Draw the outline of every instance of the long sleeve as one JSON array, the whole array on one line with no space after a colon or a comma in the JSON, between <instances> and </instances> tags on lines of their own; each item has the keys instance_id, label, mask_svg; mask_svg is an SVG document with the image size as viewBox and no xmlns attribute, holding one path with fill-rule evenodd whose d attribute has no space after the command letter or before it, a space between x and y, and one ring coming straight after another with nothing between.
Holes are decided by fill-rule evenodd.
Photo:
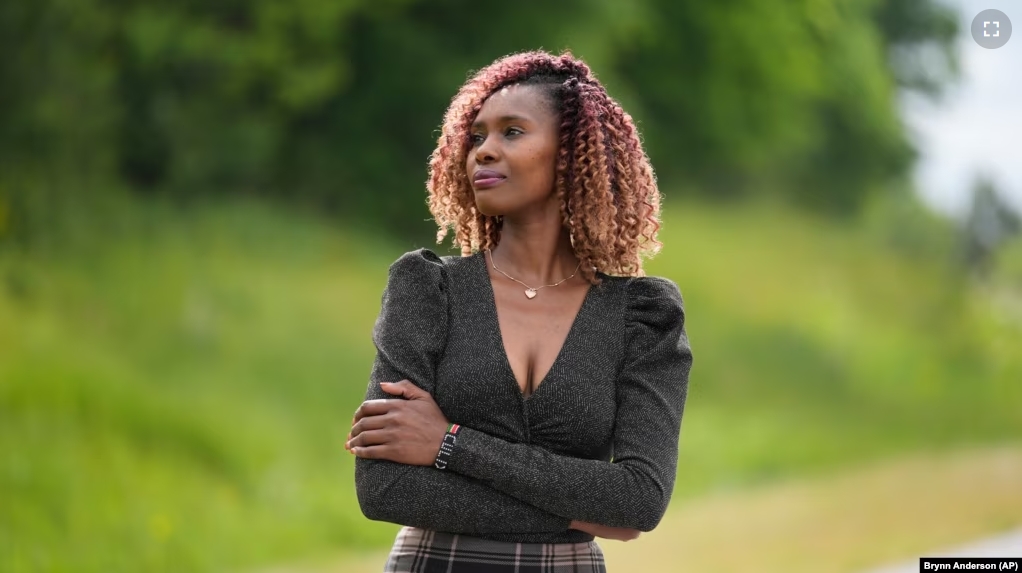
<instances>
[{"instance_id":1,"label":"long sleeve","mask_svg":"<svg viewBox=\"0 0 1022 573\"><path fill-rule=\"evenodd\" d=\"M564 533L571 521L551 514L463 475L430 467L401 464L389 461L355 458L355 485L362 513L369 519L448 532L473 535L520 533ZM377 351L365 399L393 398L380 389L379 382L407 379L429 392L434 389L436 364L445 346L449 318L447 277L442 260L429 250L422 249L404 254L390 267L380 313L373 331L373 338Z\"/></svg>"},{"instance_id":2,"label":"long sleeve","mask_svg":"<svg viewBox=\"0 0 1022 573\"><path fill-rule=\"evenodd\" d=\"M676 476L680 425L686 399L692 355L685 330L682 297L676 285L664 278L631 278L626 285L627 305L625 311L625 358L616 386L617 411L613 436L613 461L582 459L556 454L527 443L513 443L463 426L448 468L562 517L607 525L650 531L659 523L670 501Z\"/></svg>"}]
</instances>

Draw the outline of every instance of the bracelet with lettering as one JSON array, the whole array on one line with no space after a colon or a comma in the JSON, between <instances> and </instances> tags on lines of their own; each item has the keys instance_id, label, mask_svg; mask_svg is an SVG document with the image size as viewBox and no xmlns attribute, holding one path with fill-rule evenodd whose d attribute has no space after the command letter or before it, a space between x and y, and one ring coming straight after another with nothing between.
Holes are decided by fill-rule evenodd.
<instances>
[{"instance_id":1,"label":"bracelet with lettering","mask_svg":"<svg viewBox=\"0 0 1022 573\"><path fill-rule=\"evenodd\" d=\"M450 456L454 449L458 433L461 427L460 425L451 423L448 428L440 447L434 464L436 468L442 470L446 469Z\"/></svg>"}]
</instances>

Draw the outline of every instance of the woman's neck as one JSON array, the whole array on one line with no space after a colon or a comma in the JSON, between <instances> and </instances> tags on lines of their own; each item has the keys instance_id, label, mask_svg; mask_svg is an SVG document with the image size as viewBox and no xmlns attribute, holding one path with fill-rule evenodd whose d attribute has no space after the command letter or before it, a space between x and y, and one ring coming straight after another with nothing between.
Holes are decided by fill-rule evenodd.
<instances>
[{"instance_id":1,"label":"woman's neck","mask_svg":"<svg viewBox=\"0 0 1022 573\"><path fill-rule=\"evenodd\" d=\"M545 222L535 222L529 223L511 222L505 219L501 232L499 245L491 249L491 257L499 268L517 279L531 285L552 284L569 276L577 269L578 261L571 244L569 230L557 221L556 225Z\"/></svg>"}]
</instances>

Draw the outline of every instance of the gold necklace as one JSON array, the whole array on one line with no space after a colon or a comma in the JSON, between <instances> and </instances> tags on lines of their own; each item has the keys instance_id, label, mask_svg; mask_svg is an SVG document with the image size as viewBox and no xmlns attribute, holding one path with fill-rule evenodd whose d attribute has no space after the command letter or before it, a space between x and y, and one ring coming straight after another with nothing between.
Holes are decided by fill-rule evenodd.
<instances>
[{"instance_id":1,"label":"gold necklace","mask_svg":"<svg viewBox=\"0 0 1022 573\"><path fill-rule=\"evenodd\" d=\"M573 273L569 276L556 283L548 285L544 285L537 287L533 287L509 275L505 272L497 267L491 251L487 248L486 251L490 256L491 264L496 271L502 274L506 277L526 287L525 294L528 299L532 299L536 296L539 289L557 286L574 277L577 273L581 265L581 261L579 261L578 265Z\"/></svg>"}]
</instances>

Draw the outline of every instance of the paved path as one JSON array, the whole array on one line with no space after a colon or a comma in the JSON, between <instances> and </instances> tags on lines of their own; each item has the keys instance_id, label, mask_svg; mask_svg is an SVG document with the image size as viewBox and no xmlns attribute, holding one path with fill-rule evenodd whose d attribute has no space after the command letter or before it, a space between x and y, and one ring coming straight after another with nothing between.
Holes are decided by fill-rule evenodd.
<instances>
[{"instance_id":1,"label":"paved path","mask_svg":"<svg viewBox=\"0 0 1022 573\"><path fill-rule=\"evenodd\" d=\"M1022 528L1020 528L998 536L974 542L969 544L928 553L925 557L1022 557ZM919 560L915 559L894 565L871 570L864 573L917 573L919 569Z\"/></svg>"}]
</instances>

